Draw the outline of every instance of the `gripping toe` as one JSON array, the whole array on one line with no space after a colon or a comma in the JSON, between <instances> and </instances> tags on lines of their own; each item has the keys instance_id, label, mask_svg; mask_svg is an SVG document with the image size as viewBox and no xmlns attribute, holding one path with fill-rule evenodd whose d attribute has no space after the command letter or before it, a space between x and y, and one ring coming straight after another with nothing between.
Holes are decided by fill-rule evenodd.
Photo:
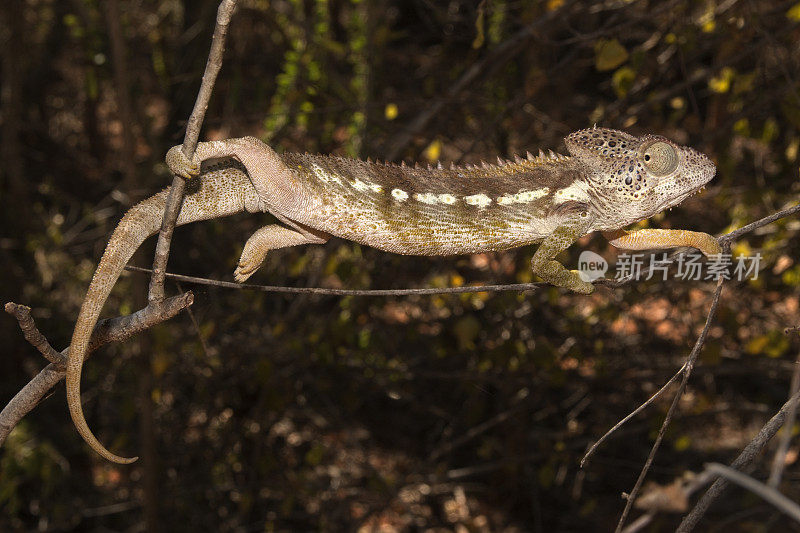
<instances>
[{"instance_id":1,"label":"gripping toe","mask_svg":"<svg viewBox=\"0 0 800 533\"><path fill-rule=\"evenodd\" d=\"M200 170L200 162L195 154L191 161L183 152L181 144L171 148L166 155L166 163L173 174L189 179L199 174Z\"/></svg>"}]
</instances>

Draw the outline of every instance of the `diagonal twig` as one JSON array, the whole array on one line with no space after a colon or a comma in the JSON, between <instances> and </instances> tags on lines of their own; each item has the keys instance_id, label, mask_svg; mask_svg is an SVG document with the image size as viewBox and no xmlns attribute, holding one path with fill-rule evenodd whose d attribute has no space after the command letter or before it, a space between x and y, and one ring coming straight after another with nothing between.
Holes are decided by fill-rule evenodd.
<instances>
[{"instance_id":1,"label":"diagonal twig","mask_svg":"<svg viewBox=\"0 0 800 533\"><path fill-rule=\"evenodd\" d=\"M209 103L214 84L222 65L226 37L231 18L236 8L236 0L222 0L217 11L217 20L210 51L198 96L188 121L182 149L183 153L191 160L196 149L204 116ZM164 300L164 281L171 239L180 210L185 188L185 179L179 176L174 176L165 207L163 220L156 247L153 265L153 269L148 298L149 302L158 302Z\"/></svg>"},{"instance_id":2,"label":"diagonal twig","mask_svg":"<svg viewBox=\"0 0 800 533\"><path fill-rule=\"evenodd\" d=\"M688 362L688 360L662 387L647 400L618 422L593 444L589 448L580 462L580 467L583 468L586 462L594 453L599 446L611 435L622 426L652 403L664 393L677 379L683 375L686 370Z\"/></svg>"},{"instance_id":3,"label":"diagonal twig","mask_svg":"<svg viewBox=\"0 0 800 533\"><path fill-rule=\"evenodd\" d=\"M791 406L800 399L800 391L789 400L781 408L762 428L731 464L731 468L746 473L752 471L754 461L772 438L784 424ZM693 530L713 503L726 491L730 484L727 479L719 478L709 488L682 521L676 530L676 533L687 533Z\"/></svg>"},{"instance_id":4,"label":"diagonal twig","mask_svg":"<svg viewBox=\"0 0 800 533\"><path fill-rule=\"evenodd\" d=\"M777 488L780 482L783 470L786 464L786 457L791 439L794 422L797 412L797 402L793 401L787 414L786 427L783 432L777 449L774 457L770 475L768 479L767 485L773 488ZM789 399L793 398L800 389L800 353L795 362L791 381Z\"/></svg>"},{"instance_id":5,"label":"diagonal twig","mask_svg":"<svg viewBox=\"0 0 800 533\"><path fill-rule=\"evenodd\" d=\"M798 204L769 215L719 237L720 244L731 242L737 238L745 234L776 221L794 214L800 212L800 204Z\"/></svg>"},{"instance_id":6,"label":"diagonal twig","mask_svg":"<svg viewBox=\"0 0 800 533\"><path fill-rule=\"evenodd\" d=\"M616 533L620 533L635 500L639 492L665 434L668 426L671 421L680 399L684 392L693 368L699 354L705 343L712 322L717 311L724 282L724 278L720 277L715 291L705 324L684 366L683 377L673 400L668 410L657 437L633 488L626 499L626 504L617 526Z\"/></svg>"},{"instance_id":7,"label":"diagonal twig","mask_svg":"<svg viewBox=\"0 0 800 533\"><path fill-rule=\"evenodd\" d=\"M155 254L147 307L133 314L99 323L93 332L87 354L101 344L126 338L137 332L169 319L193 303L193 296L191 292L165 300L163 287L170 241L180 209L185 185L184 179L176 176L170 189ZM64 377L63 363L66 359L68 348L59 353L50 346L46 339L35 327L22 307L10 302L6 309L17 317L26 338L44 355L52 362L29 381L0 412L0 445L22 417L32 410L50 389ZM221 67L225 40L229 24L236 7L236 0L222 0L217 12L217 20L205 72L194 108L188 122L183 148L184 154L193 155L198 141L200 128L208 105L215 80Z\"/></svg>"},{"instance_id":8,"label":"diagonal twig","mask_svg":"<svg viewBox=\"0 0 800 533\"><path fill-rule=\"evenodd\" d=\"M760 482L748 475L726 466L716 463L711 463L706 465L706 470L722 477L747 489L773 505L778 509L792 518L796 521L800 523L800 506L782 494L774 488Z\"/></svg>"},{"instance_id":9,"label":"diagonal twig","mask_svg":"<svg viewBox=\"0 0 800 533\"><path fill-rule=\"evenodd\" d=\"M53 386L65 377L65 364L69 351L68 347L60 352L55 351L36 327L30 314L30 308L9 302L5 306L5 311L16 317L27 339L52 362L43 369L22 388L0 412L0 447L20 420L37 405ZM104 320L98 323L93 331L87 351L86 358L99 347L105 344L124 340L159 323L169 320L193 303L193 294L188 292L167 299L160 303L148 305L146 308L127 316Z\"/></svg>"}]
</instances>

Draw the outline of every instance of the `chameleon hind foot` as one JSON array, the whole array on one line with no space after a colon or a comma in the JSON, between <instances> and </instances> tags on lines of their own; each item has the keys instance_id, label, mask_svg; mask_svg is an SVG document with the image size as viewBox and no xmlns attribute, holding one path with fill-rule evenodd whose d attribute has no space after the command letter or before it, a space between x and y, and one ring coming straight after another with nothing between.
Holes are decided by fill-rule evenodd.
<instances>
[{"instance_id":1,"label":"chameleon hind foot","mask_svg":"<svg viewBox=\"0 0 800 533\"><path fill-rule=\"evenodd\" d=\"M246 242L237 266L234 272L234 277L237 282L242 283L258 270L263 263L269 250L294 246L304 244L320 244L326 242L328 238L320 234L304 233L282 225L273 224L259 228Z\"/></svg>"},{"instance_id":2,"label":"chameleon hind foot","mask_svg":"<svg viewBox=\"0 0 800 533\"><path fill-rule=\"evenodd\" d=\"M201 164L196 152L191 160L183 153L181 145L176 145L168 151L165 159L168 167L173 174L189 179L199 174Z\"/></svg>"}]
</instances>

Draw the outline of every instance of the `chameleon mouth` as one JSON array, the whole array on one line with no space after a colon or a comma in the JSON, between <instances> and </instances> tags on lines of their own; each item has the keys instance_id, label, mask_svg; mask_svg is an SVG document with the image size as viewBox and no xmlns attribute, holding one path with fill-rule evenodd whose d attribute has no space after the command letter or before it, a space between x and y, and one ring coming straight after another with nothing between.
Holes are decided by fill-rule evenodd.
<instances>
[{"instance_id":1,"label":"chameleon mouth","mask_svg":"<svg viewBox=\"0 0 800 533\"><path fill-rule=\"evenodd\" d=\"M664 210L669 210L677 205L681 203L690 197L695 195L699 193L705 189L706 185L704 184L683 194L673 198L671 198L662 203L658 208L659 211Z\"/></svg>"}]
</instances>

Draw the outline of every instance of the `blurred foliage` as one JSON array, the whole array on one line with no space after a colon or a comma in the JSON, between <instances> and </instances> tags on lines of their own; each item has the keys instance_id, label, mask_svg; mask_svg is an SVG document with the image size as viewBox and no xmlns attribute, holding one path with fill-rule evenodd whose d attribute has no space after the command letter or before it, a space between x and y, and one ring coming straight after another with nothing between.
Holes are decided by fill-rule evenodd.
<instances>
[{"instance_id":1,"label":"blurred foliage","mask_svg":"<svg viewBox=\"0 0 800 533\"><path fill-rule=\"evenodd\" d=\"M330 298L253 293L198 287L191 317L185 314L122 345L105 347L87 364L83 381L86 415L103 442L115 451L145 457L131 468L107 464L88 450L71 426L61 385L16 428L0 453L0 530L372 530L549 531L609 529L621 512L620 492L631 488L668 406L667 398L620 430L582 471L577 467L585 447L656 390L679 367L701 327L709 304L710 282L649 281L583 298L552 288L538 292L397 298ZM205 123L205 139L258 134L280 150L314 151L383 159L396 146L404 159L471 162L561 146L565 134L593 123L638 132L658 132L711 155L720 170L708 190L648 224L722 233L797 201L800 134L800 5L795 1L513 1L244 0L231 28L225 62ZM2 299L31 305L40 328L57 349L67 345L81 300L113 224L129 206L169 182L162 155L181 138L205 64L217 3L211 0L118 2L127 69L117 71L106 0L3 0L0 147ZM800 323L797 219L785 219L739 240L733 252L763 254L759 279L728 284L708 343L649 479L665 487L711 460L728 462L784 400L799 343L782 329ZM455 258L401 258L343 241L322 246L275 251L254 280L275 285L394 288L530 281L530 249ZM173 271L229 280L246 237L269 217L248 215L177 229L169 268ZM704 524L753 531L793 528L768 505L737 491L715 506ZM2 358L2 399L10 399L44 364L9 317L0 326L8 354ZM136 310L147 284L136 274L124 276L106 308L109 315ZM600 238L585 238L564 257L572 265L582 247L612 259L616 253ZM780 489L794 499L800 497L797 464L790 464ZM660 513L650 530L673 531L681 512ZM496 57L491 54L530 25L528 37ZM436 102L443 105L423 129L414 120ZM476 79L457 91L459 78L482 65ZM134 261L148 264L152 243ZM123 132L133 133L135 144L126 148ZM125 98L134 114L122 119Z\"/></svg>"}]
</instances>

